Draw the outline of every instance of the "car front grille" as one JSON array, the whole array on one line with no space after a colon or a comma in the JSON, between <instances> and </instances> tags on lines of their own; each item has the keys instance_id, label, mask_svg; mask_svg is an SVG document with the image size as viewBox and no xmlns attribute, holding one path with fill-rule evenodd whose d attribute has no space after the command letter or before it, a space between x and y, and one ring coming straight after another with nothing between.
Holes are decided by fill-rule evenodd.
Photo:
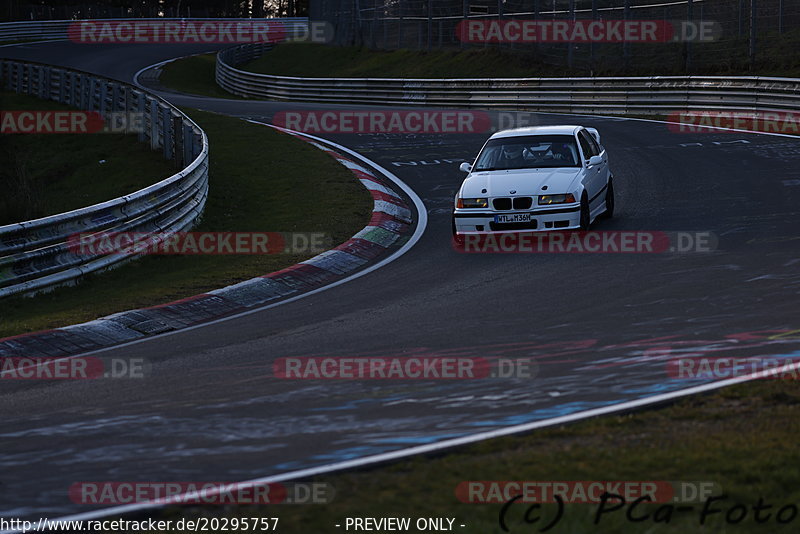
<instances>
[{"instance_id":1,"label":"car front grille","mask_svg":"<svg viewBox=\"0 0 800 534\"><path fill-rule=\"evenodd\" d=\"M510 198L495 198L493 201L493 205L495 210L510 210L512 207L512 202Z\"/></svg>"},{"instance_id":2,"label":"car front grille","mask_svg":"<svg viewBox=\"0 0 800 534\"><path fill-rule=\"evenodd\" d=\"M511 210L513 204L513 209L527 210L531 208L533 201L533 197L522 197L508 198L502 197L493 199L493 206L495 210Z\"/></svg>"},{"instance_id":3,"label":"car front grille","mask_svg":"<svg viewBox=\"0 0 800 534\"><path fill-rule=\"evenodd\" d=\"M517 197L513 199L513 205L514 209L521 209L523 210L530 209L532 205L532 197Z\"/></svg>"}]
</instances>

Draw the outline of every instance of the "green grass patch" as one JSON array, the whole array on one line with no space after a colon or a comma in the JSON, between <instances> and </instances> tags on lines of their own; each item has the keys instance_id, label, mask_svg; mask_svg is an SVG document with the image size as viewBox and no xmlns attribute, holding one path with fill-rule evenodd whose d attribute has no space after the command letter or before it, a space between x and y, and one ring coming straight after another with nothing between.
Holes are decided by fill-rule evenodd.
<instances>
[{"instance_id":1,"label":"green grass patch","mask_svg":"<svg viewBox=\"0 0 800 534\"><path fill-rule=\"evenodd\" d=\"M596 63L591 70L587 64L570 69L566 65L566 52L561 65L546 64L535 48L520 48L444 49L428 51L406 50L375 50L364 47L340 47L309 43L289 43L280 45L261 57L243 65L241 69L264 74L307 77L453 78L544 77L583 76L621 76L678 75L686 74L681 44L654 45L650 44L632 45L632 64L626 68L622 60L619 45L597 45ZM800 76L800 55L790 52L800 47L800 29L761 37L756 65L749 67L747 40L695 43L693 47L694 66L690 73L709 75L753 74L779 76Z\"/></svg>"},{"instance_id":2,"label":"green grass patch","mask_svg":"<svg viewBox=\"0 0 800 534\"><path fill-rule=\"evenodd\" d=\"M461 504L454 491L461 482L510 480L539 481L664 481L713 482L718 489L712 495L727 494L729 498L716 505L726 511L737 502L752 507L760 497L773 505L771 520L763 525L755 524L752 508L740 525L725 525L724 514L711 515L704 529L698 525L702 504L692 503L693 511L674 512L669 523L656 524L652 519L637 524L626 520L624 510L602 516L600 524L593 524L597 503L565 504L563 517L550 532L557 533L597 532L601 533L750 532L797 532L796 520L786 525L776 524L775 513L785 504L796 504L800 499L800 451L795 442L800 430L800 391L797 381L766 380L735 386L709 395L685 398L668 407L630 414L592 419L566 426L541 430L528 435L496 439L435 456L421 456L379 468L319 477L315 481L329 483L335 490L335 497L330 504L260 507L241 507L233 511L214 508L163 511L164 518L191 517L205 514L232 517L279 516L278 530L290 534L306 532L336 532L346 517L456 517L456 532L475 533L503 532L497 524L502 504ZM532 515L542 514L545 519L530 525L522 520L529 506L516 504L508 512L507 523L511 533L537 532L555 517L556 504L546 504ZM662 504L649 504L636 509L636 514L653 513Z\"/></svg>"},{"instance_id":3,"label":"green grass patch","mask_svg":"<svg viewBox=\"0 0 800 534\"><path fill-rule=\"evenodd\" d=\"M565 54L563 65L545 64L535 49L484 48L434 50L430 52L411 50L372 50L362 47L340 47L309 43L289 43L279 45L261 57L239 68L262 74L309 77L400 78L475 78L588 76L593 73L587 66L567 68ZM695 43L694 48L695 74L752 74L794 76L800 76L800 56L788 52L800 47L800 29L764 40L759 52L759 62L753 72L749 69L746 42L742 41L733 45L729 42ZM593 70L594 75L609 76L618 75L641 76L675 74L685 74L680 45L663 45L639 44L631 51L636 63L626 70L619 56L619 45L598 45L597 62ZM713 62L702 62L703 58L719 58Z\"/></svg>"},{"instance_id":4,"label":"green grass patch","mask_svg":"<svg viewBox=\"0 0 800 534\"><path fill-rule=\"evenodd\" d=\"M293 231L326 232L337 245L362 228L368 221L372 206L371 196L346 168L317 148L267 127L213 113L185 110L208 134L210 145L210 191L203 218L197 231ZM279 254L247 256L148 256L109 272L87 277L79 286L60 288L33 298L17 297L3 300L0 310L0 337L82 322L127 309L154 305L189 296L271 272L304 260L307 256Z\"/></svg>"},{"instance_id":5,"label":"green grass patch","mask_svg":"<svg viewBox=\"0 0 800 534\"><path fill-rule=\"evenodd\" d=\"M291 76L326 77L439 78L460 77L536 77L546 67L531 54L514 53L494 48L482 50L439 50L428 52L401 49L392 51L374 50L358 47L338 47L309 43L293 43L280 45L261 57L244 65L240 68L258 73Z\"/></svg>"},{"instance_id":6,"label":"green grass patch","mask_svg":"<svg viewBox=\"0 0 800 534\"><path fill-rule=\"evenodd\" d=\"M3 134L0 146L0 190L9 193L0 197L0 224L8 224L47 216L103 202L138 190L170 176L178 170L172 162L164 159L161 152L151 150L147 144L139 143L135 135L97 133L93 134ZM0 95L0 110L68 110L74 109L59 103L3 91Z\"/></svg>"},{"instance_id":7,"label":"green grass patch","mask_svg":"<svg viewBox=\"0 0 800 534\"><path fill-rule=\"evenodd\" d=\"M226 91L217 85L215 81L215 69L216 53L192 56L173 61L164 65L159 80L160 84L173 90L185 93L220 98L229 98L236 99L241 98Z\"/></svg>"},{"instance_id":8,"label":"green grass patch","mask_svg":"<svg viewBox=\"0 0 800 534\"><path fill-rule=\"evenodd\" d=\"M496 47L423 51L403 49L397 50L374 50L363 47L345 47L308 43L284 43L261 57L239 67L256 73L300 77L457 78L603 76L623 76L678 75L687 74L683 60L683 44L631 44L632 65L625 67L619 45L596 45L596 64L591 67L584 61L574 68L567 68L565 56L563 65L546 64L535 47L513 49ZM693 44L694 66L689 73L699 75L754 75L800 77L800 55L792 52L800 48L800 29L759 36L757 63L750 67L747 38ZM218 87L214 79L215 53L178 60L165 66L161 79L163 85L182 92L225 98L237 98Z\"/></svg>"}]
</instances>

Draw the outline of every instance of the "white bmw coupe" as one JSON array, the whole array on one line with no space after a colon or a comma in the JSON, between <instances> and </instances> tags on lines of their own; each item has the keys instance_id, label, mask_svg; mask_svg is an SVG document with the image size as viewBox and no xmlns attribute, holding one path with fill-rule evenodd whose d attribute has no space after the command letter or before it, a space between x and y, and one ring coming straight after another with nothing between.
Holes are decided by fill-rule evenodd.
<instances>
[{"instance_id":1,"label":"white bmw coupe","mask_svg":"<svg viewBox=\"0 0 800 534\"><path fill-rule=\"evenodd\" d=\"M497 132L488 139L473 164L462 163L460 169L468 174L456 195L453 217L453 233L456 238L470 233L547 231L557 229L588 229L598 216L612 217L614 210L613 178L609 168L607 154L601 143L597 130L580 126L565 125L531 127Z\"/></svg>"}]
</instances>

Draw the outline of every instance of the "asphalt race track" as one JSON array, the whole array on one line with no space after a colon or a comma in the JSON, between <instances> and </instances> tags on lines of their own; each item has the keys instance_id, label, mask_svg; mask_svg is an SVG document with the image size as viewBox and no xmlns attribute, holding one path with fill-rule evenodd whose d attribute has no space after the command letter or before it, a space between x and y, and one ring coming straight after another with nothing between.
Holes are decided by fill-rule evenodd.
<instances>
[{"instance_id":1,"label":"asphalt race track","mask_svg":"<svg viewBox=\"0 0 800 534\"><path fill-rule=\"evenodd\" d=\"M610 155L617 196L617 217L599 222L594 229L711 232L719 238L716 251L654 254L458 254L450 245L450 205L463 176L457 162L472 159L487 135L330 135L322 136L358 152L399 176L424 202L430 219L423 237L408 253L381 269L353 281L285 305L183 333L179 332L97 354L146 358L154 365L148 380L68 381L10 381L1 387L0 514L19 517L58 516L90 509L70 502L66 490L76 481L123 480L244 480L376 454L649 397L698 385L697 381L669 379L666 355L713 351L715 355L799 355L800 339L769 334L800 328L800 237L800 139L756 134L675 134L661 122L536 114L538 124L578 123L597 128ZM274 379L271 363L281 356L415 355L535 356L539 366L535 378L440 381L299 381ZM93 46L59 42L1 48L0 55L73 67L128 81L142 68L162 60L208 49L186 46ZM173 103L268 122L276 111L342 106L221 100L165 94Z\"/></svg>"}]
</instances>

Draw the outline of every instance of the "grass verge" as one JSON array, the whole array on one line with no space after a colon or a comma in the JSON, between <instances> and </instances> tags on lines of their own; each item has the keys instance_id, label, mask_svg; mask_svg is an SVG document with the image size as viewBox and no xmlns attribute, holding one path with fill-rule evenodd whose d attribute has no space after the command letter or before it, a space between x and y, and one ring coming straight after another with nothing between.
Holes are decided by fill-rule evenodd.
<instances>
[{"instance_id":1,"label":"grass verge","mask_svg":"<svg viewBox=\"0 0 800 534\"><path fill-rule=\"evenodd\" d=\"M208 53L175 60L164 65L159 80L160 84L170 89L180 92L218 98L239 99L243 98L226 91L217 85L215 81L215 67L216 53Z\"/></svg>"},{"instance_id":2,"label":"grass verge","mask_svg":"<svg viewBox=\"0 0 800 534\"><path fill-rule=\"evenodd\" d=\"M207 516L240 517L277 516L281 533L343 532L345 517L455 517L455 531L466 533L503 532L498 523L502 504L464 504L456 498L456 487L463 481L665 481L710 482L715 485L714 496L727 495L727 499L712 504L724 512L710 515L702 528L699 523L704 499L688 503L692 510L673 510L669 522L654 522L655 511L664 504L644 504L633 511L636 517L649 513L651 518L638 523L625 518L626 508L603 515L595 525L596 503L567 503L562 517L549 532L558 533L791 532L796 532L799 518L784 525L776 521L777 510L800 501L800 452L795 441L800 429L800 391L795 380L762 380L724 389L710 394L685 398L667 407L625 415L597 418L521 436L496 439L433 457L418 457L379 468L316 478L332 486L336 495L330 504L261 507L172 509L161 512L164 518ZM556 504L544 504L529 517L543 516L539 523L525 523L528 504L516 504L507 512L506 523L511 533L537 532L556 517ZM771 506L771 519L758 525L752 507L761 498ZM746 505L748 512L738 525L727 522L725 515L737 502Z\"/></svg>"},{"instance_id":3,"label":"grass verge","mask_svg":"<svg viewBox=\"0 0 800 534\"><path fill-rule=\"evenodd\" d=\"M598 76L637 76L686 74L681 58L672 45L656 47L650 44L636 45L639 64L625 69L616 48L598 52L606 68L595 67L594 71L544 63L535 50L490 48L480 49L445 49L428 52L413 50L373 50L363 47L340 47L309 43L287 43L278 46L263 56L238 68L262 74L307 77L457 78ZM760 40L758 62L750 68L745 41L732 44L728 41L704 43L695 46L695 58L719 58L713 63L698 61L691 74L714 75L754 75L800 77L800 55L789 53L800 46L800 30L790 30L781 35L771 35ZM214 79L215 53L173 61L165 66L161 79L162 84L173 89L196 94L225 98L237 98L218 87Z\"/></svg>"},{"instance_id":4,"label":"grass verge","mask_svg":"<svg viewBox=\"0 0 800 534\"><path fill-rule=\"evenodd\" d=\"M135 135L97 134L3 134L0 149L0 189L6 193L0 199L0 225L38 218L91 205L133 192L174 174L177 170L173 163L164 159L161 153L150 150L148 145L139 143ZM73 109L62 104L8 92L0 92L0 110L29 110L56 111Z\"/></svg>"},{"instance_id":5,"label":"grass verge","mask_svg":"<svg viewBox=\"0 0 800 534\"><path fill-rule=\"evenodd\" d=\"M393 50L376 50L363 47L340 47L309 43L288 43L279 45L267 54L240 67L256 73L308 77L466 78L596 76L624 76L675 75L687 74L681 53L681 45L665 45L639 44L632 53L637 62L626 68L621 60L619 45L606 45L598 51L599 63L592 72L587 66L567 68L565 52L563 65L545 63L535 48L438 49L431 52L405 49ZM800 76L800 56L788 52L800 47L800 30L792 30L780 35L763 36L757 64L750 68L746 41L740 41L733 45L728 41L695 44L694 49L695 67L691 70L692 74L712 75L753 74L776 76Z\"/></svg>"},{"instance_id":6,"label":"grass verge","mask_svg":"<svg viewBox=\"0 0 800 534\"><path fill-rule=\"evenodd\" d=\"M269 128L226 116L192 110L185 110L208 134L210 145L210 192L199 231L294 231L325 232L338 244L360 230L368 220L372 205L371 196L349 171L328 155L308 144ZM247 256L148 256L113 271L88 277L79 286L62 288L32 298L18 297L3 300L0 310L0 337L82 322L123 310L154 305L186 297L274 271L304 260L307 256L278 254Z\"/></svg>"}]
</instances>

